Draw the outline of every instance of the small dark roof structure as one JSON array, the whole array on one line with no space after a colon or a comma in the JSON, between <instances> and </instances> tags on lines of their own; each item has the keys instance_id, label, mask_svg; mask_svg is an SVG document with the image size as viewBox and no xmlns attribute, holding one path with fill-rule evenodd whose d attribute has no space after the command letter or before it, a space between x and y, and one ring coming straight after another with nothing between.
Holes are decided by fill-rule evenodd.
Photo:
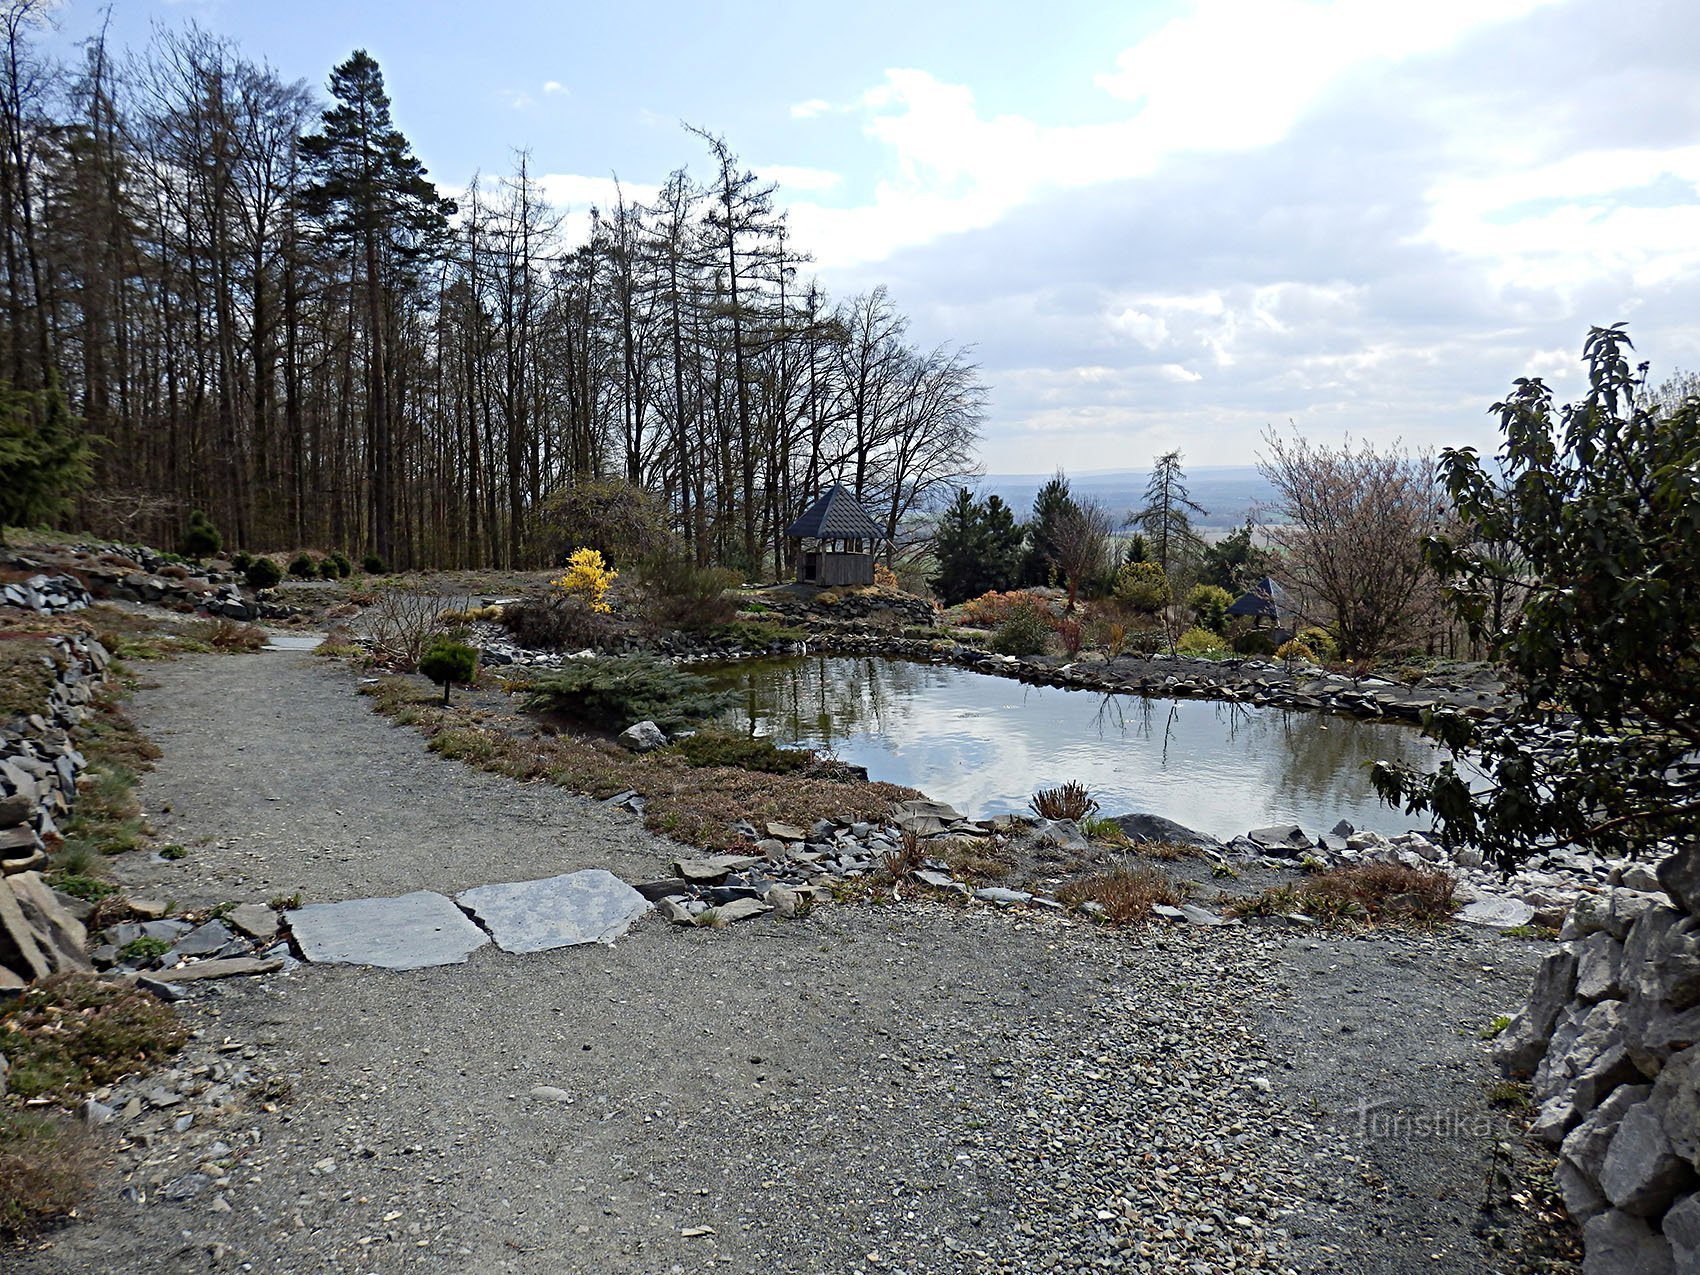
<instances>
[{"instance_id":1,"label":"small dark roof structure","mask_svg":"<svg viewBox=\"0 0 1700 1275\"><path fill-rule=\"evenodd\" d=\"M1291 609L1285 605L1284 591L1274 579L1265 575L1259 582L1233 602L1226 610L1228 615L1269 619L1278 624L1291 615Z\"/></svg>"},{"instance_id":2,"label":"small dark roof structure","mask_svg":"<svg viewBox=\"0 0 1700 1275\"><path fill-rule=\"evenodd\" d=\"M872 518L843 486L835 484L818 498L785 532L788 538L844 541L884 540L884 533Z\"/></svg>"}]
</instances>

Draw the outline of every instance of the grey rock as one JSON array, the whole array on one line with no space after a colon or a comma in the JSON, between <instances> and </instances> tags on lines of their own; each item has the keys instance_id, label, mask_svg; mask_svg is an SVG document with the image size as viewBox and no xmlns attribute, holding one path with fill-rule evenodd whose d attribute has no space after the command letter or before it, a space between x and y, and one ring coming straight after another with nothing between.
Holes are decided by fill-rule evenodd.
<instances>
[{"instance_id":1,"label":"grey rock","mask_svg":"<svg viewBox=\"0 0 1700 1275\"><path fill-rule=\"evenodd\" d=\"M530 1088L529 1092L530 1096L544 1101L565 1104L571 1104L574 1100L573 1095L568 1091L554 1086L538 1085Z\"/></svg>"},{"instance_id":2,"label":"grey rock","mask_svg":"<svg viewBox=\"0 0 1700 1275\"><path fill-rule=\"evenodd\" d=\"M1083 851L1090 848L1089 841L1073 820L1053 820L1042 824L1034 835L1034 844L1073 851Z\"/></svg>"},{"instance_id":3,"label":"grey rock","mask_svg":"<svg viewBox=\"0 0 1700 1275\"><path fill-rule=\"evenodd\" d=\"M1661 1221L1662 1232L1671 1246L1676 1271L1684 1273L1700 1271L1700 1192L1687 1194L1673 1204Z\"/></svg>"},{"instance_id":4,"label":"grey rock","mask_svg":"<svg viewBox=\"0 0 1700 1275\"><path fill-rule=\"evenodd\" d=\"M1661 905L1659 897L1622 889L1611 889L1598 894L1583 895L1572 906L1560 934L1561 941L1569 941L1603 931L1620 940L1625 939L1635 921L1648 910Z\"/></svg>"},{"instance_id":5,"label":"grey rock","mask_svg":"<svg viewBox=\"0 0 1700 1275\"><path fill-rule=\"evenodd\" d=\"M637 753L647 753L665 746L668 741L665 733L654 721L646 720L634 724L622 731L618 737L619 742L627 748Z\"/></svg>"},{"instance_id":6,"label":"grey rock","mask_svg":"<svg viewBox=\"0 0 1700 1275\"><path fill-rule=\"evenodd\" d=\"M915 870L912 874L914 878L922 883L937 889L948 890L956 888L959 884L949 873L925 868Z\"/></svg>"},{"instance_id":7,"label":"grey rock","mask_svg":"<svg viewBox=\"0 0 1700 1275\"><path fill-rule=\"evenodd\" d=\"M795 842L805 841L809 835L804 830L796 826L780 822L769 822L764 826L768 837L782 841ZM826 834L816 835L830 835L830 831Z\"/></svg>"},{"instance_id":8,"label":"grey rock","mask_svg":"<svg viewBox=\"0 0 1700 1275\"><path fill-rule=\"evenodd\" d=\"M957 824L964 822L964 816L954 808L944 803L921 799L894 803L890 817L899 830L919 836L930 836L948 831Z\"/></svg>"},{"instance_id":9,"label":"grey rock","mask_svg":"<svg viewBox=\"0 0 1700 1275\"><path fill-rule=\"evenodd\" d=\"M263 959L254 957L238 956L224 959L206 960L177 969L159 971L152 975L153 981L170 986L184 983L206 981L243 976L250 976L274 972L283 968L283 960L276 958Z\"/></svg>"},{"instance_id":10,"label":"grey rock","mask_svg":"<svg viewBox=\"0 0 1700 1275\"><path fill-rule=\"evenodd\" d=\"M1611 1210L1589 1219L1583 1228L1585 1254L1583 1275L1676 1275L1670 1243L1641 1219L1616 1210Z\"/></svg>"},{"instance_id":11,"label":"grey rock","mask_svg":"<svg viewBox=\"0 0 1700 1275\"><path fill-rule=\"evenodd\" d=\"M1136 813L1116 817L1114 822L1130 840L1139 843L1160 843L1181 844L1214 850L1220 848L1221 842L1215 838L1158 815Z\"/></svg>"},{"instance_id":12,"label":"grey rock","mask_svg":"<svg viewBox=\"0 0 1700 1275\"><path fill-rule=\"evenodd\" d=\"M1618 882L1625 888L1644 893L1660 892L1661 882L1655 870L1645 863L1633 862L1624 866Z\"/></svg>"},{"instance_id":13,"label":"grey rock","mask_svg":"<svg viewBox=\"0 0 1700 1275\"><path fill-rule=\"evenodd\" d=\"M1601 931L1590 935L1577 946L1577 975L1576 996L1582 1000L1592 1002L1604 999L1621 999L1625 993L1620 978L1622 962L1622 945L1607 932Z\"/></svg>"},{"instance_id":14,"label":"grey rock","mask_svg":"<svg viewBox=\"0 0 1700 1275\"><path fill-rule=\"evenodd\" d=\"M1650 1100L1632 1106L1623 1117L1611 1141L1598 1179L1602 1191L1617 1210L1643 1217L1657 1215L1694 1181L1694 1167L1674 1153Z\"/></svg>"},{"instance_id":15,"label":"grey rock","mask_svg":"<svg viewBox=\"0 0 1700 1275\"><path fill-rule=\"evenodd\" d=\"M116 1117L118 1113L116 1109L92 1098L86 1099L79 1111L83 1121L92 1126L99 1126L108 1123Z\"/></svg>"},{"instance_id":16,"label":"grey rock","mask_svg":"<svg viewBox=\"0 0 1700 1275\"><path fill-rule=\"evenodd\" d=\"M764 863L762 858L754 856L722 855L675 860L672 866L676 876L692 884L716 884L725 880L731 873Z\"/></svg>"},{"instance_id":17,"label":"grey rock","mask_svg":"<svg viewBox=\"0 0 1700 1275\"><path fill-rule=\"evenodd\" d=\"M233 929L258 942L265 942L275 937L280 925L279 914L273 909L261 904L243 904L232 910L226 919Z\"/></svg>"},{"instance_id":18,"label":"grey rock","mask_svg":"<svg viewBox=\"0 0 1700 1275\"><path fill-rule=\"evenodd\" d=\"M993 903L1002 906L1031 903L1034 896L1028 892L999 887L986 887L974 890L974 897L979 900Z\"/></svg>"},{"instance_id":19,"label":"grey rock","mask_svg":"<svg viewBox=\"0 0 1700 1275\"><path fill-rule=\"evenodd\" d=\"M402 896L312 905L289 913L287 919L304 958L310 962L370 965L389 969L408 969L463 963L469 954L490 940L451 900L435 892L419 891Z\"/></svg>"},{"instance_id":20,"label":"grey rock","mask_svg":"<svg viewBox=\"0 0 1700 1275\"><path fill-rule=\"evenodd\" d=\"M611 944L651 907L648 899L605 869L591 869L529 882L496 884L469 889L456 896L456 902L475 916L502 950L512 953L534 952L590 943Z\"/></svg>"},{"instance_id":21,"label":"grey rock","mask_svg":"<svg viewBox=\"0 0 1700 1275\"><path fill-rule=\"evenodd\" d=\"M797 891L782 884L775 883L769 887L763 896L763 900L782 917L791 918L796 916L802 901L803 896Z\"/></svg>"},{"instance_id":22,"label":"grey rock","mask_svg":"<svg viewBox=\"0 0 1700 1275\"><path fill-rule=\"evenodd\" d=\"M1464 922L1501 930L1517 928L1528 924L1534 919L1535 909L1523 900L1497 896L1487 896L1467 904L1458 912L1458 919Z\"/></svg>"},{"instance_id":23,"label":"grey rock","mask_svg":"<svg viewBox=\"0 0 1700 1275\"><path fill-rule=\"evenodd\" d=\"M709 925L717 928L729 924L761 915L771 910L768 904L758 899L745 898L733 901L697 914L693 922L699 925Z\"/></svg>"},{"instance_id":24,"label":"grey rock","mask_svg":"<svg viewBox=\"0 0 1700 1275\"><path fill-rule=\"evenodd\" d=\"M1224 918L1216 913L1197 905L1188 903L1181 906L1180 910L1184 919L1192 924L1207 927L1218 927L1227 923Z\"/></svg>"},{"instance_id":25,"label":"grey rock","mask_svg":"<svg viewBox=\"0 0 1700 1275\"><path fill-rule=\"evenodd\" d=\"M1555 1170L1555 1180L1567 1211L1574 1222L1580 1224L1609 1209L1609 1203L1597 1188L1597 1184L1569 1161L1561 1159Z\"/></svg>"},{"instance_id":26,"label":"grey rock","mask_svg":"<svg viewBox=\"0 0 1700 1275\"><path fill-rule=\"evenodd\" d=\"M230 928L216 919L200 925L186 935L175 944L168 958L173 960L211 955L226 946L234 936Z\"/></svg>"},{"instance_id":27,"label":"grey rock","mask_svg":"<svg viewBox=\"0 0 1700 1275\"><path fill-rule=\"evenodd\" d=\"M633 887L639 894L653 902L672 896L687 894L692 887L682 878L678 876L635 883Z\"/></svg>"},{"instance_id":28,"label":"grey rock","mask_svg":"<svg viewBox=\"0 0 1700 1275\"><path fill-rule=\"evenodd\" d=\"M1534 1070L1546 1052L1555 1022L1574 992L1579 962L1574 952L1560 949L1546 958L1536 975L1527 1004L1502 1034L1494 1052L1501 1065L1515 1074L1526 1074Z\"/></svg>"},{"instance_id":29,"label":"grey rock","mask_svg":"<svg viewBox=\"0 0 1700 1275\"><path fill-rule=\"evenodd\" d=\"M1280 857L1294 858L1312 849L1314 845L1298 825L1275 825L1252 830L1246 834L1247 838L1264 852Z\"/></svg>"},{"instance_id":30,"label":"grey rock","mask_svg":"<svg viewBox=\"0 0 1700 1275\"><path fill-rule=\"evenodd\" d=\"M1625 1113L1648 1099L1652 1092L1650 1084L1623 1085L1607 1097L1573 1130L1564 1139L1561 1152L1563 1162L1571 1165L1597 1187L1611 1141Z\"/></svg>"},{"instance_id":31,"label":"grey rock","mask_svg":"<svg viewBox=\"0 0 1700 1275\"><path fill-rule=\"evenodd\" d=\"M1657 869L1657 878L1665 893L1684 911L1692 915L1700 913L1700 839L1691 838L1660 863Z\"/></svg>"},{"instance_id":32,"label":"grey rock","mask_svg":"<svg viewBox=\"0 0 1700 1275\"><path fill-rule=\"evenodd\" d=\"M1662 1127L1674 1153L1700 1168L1700 1046L1694 1046L1673 1055L1666 1062L1652 1087L1651 1106L1658 1114Z\"/></svg>"}]
</instances>

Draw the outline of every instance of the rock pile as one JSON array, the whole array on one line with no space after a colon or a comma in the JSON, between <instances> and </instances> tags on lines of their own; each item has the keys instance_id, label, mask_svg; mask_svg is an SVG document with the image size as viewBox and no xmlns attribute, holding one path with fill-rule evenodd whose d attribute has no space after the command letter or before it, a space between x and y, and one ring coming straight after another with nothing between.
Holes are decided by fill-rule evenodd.
<instances>
[{"instance_id":1,"label":"rock pile","mask_svg":"<svg viewBox=\"0 0 1700 1275\"><path fill-rule=\"evenodd\" d=\"M87 764L72 742L70 731L88 717L90 700L105 674L110 657L98 641L80 636L58 635L45 640L56 673L43 711L13 722L0 731L0 990L16 989L32 979L64 970L88 970L82 924L37 872L46 862L45 842L75 805L78 776Z\"/></svg>"},{"instance_id":2,"label":"rock pile","mask_svg":"<svg viewBox=\"0 0 1700 1275\"><path fill-rule=\"evenodd\" d=\"M1700 841L1692 841L1663 860L1653 880L1643 876L1578 900L1565 923L1559 948L1542 964L1528 1002L1502 1035L1498 1058L1512 1075L1529 1076L1540 1108L1533 1132L1561 1151L1557 1177L1567 1208L1583 1226L1587 1275L1669 1275L1700 1270L1700 919Z\"/></svg>"},{"instance_id":3,"label":"rock pile","mask_svg":"<svg viewBox=\"0 0 1700 1275\"><path fill-rule=\"evenodd\" d=\"M47 615L79 610L92 603L92 596L82 583L73 576L62 574L51 575L37 574L24 581L5 584L0 590L0 604Z\"/></svg>"}]
</instances>

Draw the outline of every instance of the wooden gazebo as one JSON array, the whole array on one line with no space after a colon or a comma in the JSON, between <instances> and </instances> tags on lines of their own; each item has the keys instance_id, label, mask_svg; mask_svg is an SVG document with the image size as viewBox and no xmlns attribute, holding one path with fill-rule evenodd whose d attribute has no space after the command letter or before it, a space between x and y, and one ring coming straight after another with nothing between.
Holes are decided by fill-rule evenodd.
<instances>
[{"instance_id":1,"label":"wooden gazebo","mask_svg":"<svg viewBox=\"0 0 1700 1275\"><path fill-rule=\"evenodd\" d=\"M886 537L876 522L843 486L834 485L813 502L785 533L796 547L796 581L826 587L872 585L876 548Z\"/></svg>"},{"instance_id":2,"label":"wooden gazebo","mask_svg":"<svg viewBox=\"0 0 1700 1275\"><path fill-rule=\"evenodd\" d=\"M1288 602L1285 590L1271 576L1266 576L1232 603L1226 610L1226 615L1248 617L1260 628L1266 620L1271 627L1279 629L1296 627L1297 615Z\"/></svg>"}]
</instances>

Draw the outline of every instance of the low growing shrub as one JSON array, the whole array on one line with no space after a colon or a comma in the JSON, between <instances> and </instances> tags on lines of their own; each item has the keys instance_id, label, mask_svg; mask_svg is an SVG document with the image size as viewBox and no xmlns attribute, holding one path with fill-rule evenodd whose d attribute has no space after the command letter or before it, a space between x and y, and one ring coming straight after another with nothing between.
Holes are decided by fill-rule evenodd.
<instances>
[{"instance_id":1,"label":"low growing shrub","mask_svg":"<svg viewBox=\"0 0 1700 1275\"><path fill-rule=\"evenodd\" d=\"M1326 922L1380 922L1436 924L1450 917L1455 908L1455 880L1447 873L1433 869L1417 869L1398 864L1374 864L1326 870L1294 885L1274 887L1253 898L1239 900L1228 907L1235 916L1269 916L1298 912Z\"/></svg>"},{"instance_id":2,"label":"low growing shrub","mask_svg":"<svg viewBox=\"0 0 1700 1275\"><path fill-rule=\"evenodd\" d=\"M995 628L989 641L990 648L996 653L1013 656L1040 655L1047 650L1052 630L1050 614L1028 599L1026 604L1013 610Z\"/></svg>"},{"instance_id":3,"label":"low growing shrub","mask_svg":"<svg viewBox=\"0 0 1700 1275\"><path fill-rule=\"evenodd\" d=\"M794 773L808 768L816 759L811 750L779 747L769 736L751 736L720 729L704 729L676 741L672 747L694 767L729 766L745 770L779 774Z\"/></svg>"},{"instance_id":4,"label":"low growing shrub","mask_svg":"<svg viewBox=\"0 0 1700 1275\"><path fill-rule=\"evenodd\" d=\"M1230 649L1226 640L1220 634L1204 627L1196 626L1186 631L1176 643L1176 649L1180 654L1199 656L1210 656L1228 653Z\"/></svg>"},{"instance_id":5,"label":"low growing shrub","mask_svg":"<svg viewBox=\"0 0 1700 1275\"><path fill-rule=\"evenodd\" d=\"M583 599L556 591L543 596L527 598L500 608L500 622L521 645L543 649L602 649L612 644L621 632L618 623L609 617L592 611Z\"/></svg>"},{"instance_id":6,"label":"low growing shrub","mask_svg":"<svg viewBox=\"0 0 1700 1275\"><path fill-rule=\"evenodd\" d=\"M331 551L326 560L335 564L337 575L346 579L352 572L354 566L346 554L341 549Z\"/></svg>"},{"instance_id":7,"label":"low growing shrub","mask_svg":"<svg viewBox=\"0 0 1700 1275\"><path fill-rule=\"evenodd\" d=\"M291 576L304 580L310 580L316 577L318 573L318 565L311 555L304 552L299 554L289 563L288 571Z\"/></svg>"},{"instance_id":8,"label":"low growing shrub","mask_svg":"<svg viewBox=\"0 0 1700 1275\"><path fill-rule=\"evenodd\" d=\"M1104 908L1103 919L1110 924L1126 925L1148 918L1155 905L1179 906L1184 900L1182 889L1163 872L1148 865L1121 866L1109 872L1078 879L1064 884L1057 892L1058 900L1074 907L1089 900Z\"/></svg>"},{"instance_id":9,"label":"low growing shrub","mask_svg":"<svg viewBox=\"0 0 1700 1275\"><path fill-rule=\"evenodd\" d=\"M339 579L339 572L336 564L331 558L327 557L319 561L317 567L317 573L320 579L329 581Z\"/></svg>"},{"instance_id":10,"label":"low growing shrub","mask_svg":"<svg viewBox=\"0 0 1700 1275\"><path fill-rule=\"evenodd\" d=\"M183 557L196 560L215 555L220 552L223 542L221 534L202 510L193 510L190 515L188 525L180 542L179 551Z\"/></svg>"},{"instance_id":11,"label":"low growing shrub","mask_svg":"<svg viewBox=\"0 0 1700 1275\"><path fill-rule=\"evenodd\" d=\"M587 726L618 731L642 720L652 720L668 732L715 716L734 702L733 694L714 690L704 677L648 655L570 661L563 669L539 680L527 703L531 709L556 712Z\"/></svg>"},{"instance_id":12,"label":"low growing shrub","mask_svg":"<svg viewBox=\"0 0 1700 1275\"><path fill-rule=\"evenodd\" d=\"M362 560L362 570L368 575L383 575L388 574L389 569L387 564L383 558L375 554L366 554Z\"/></svg>"},{"instance_id":13,"label":"low growing shrub","mask_svg":"<svg viewBox=\"0 0 1700 1275\"><path fill-rule=\"evenodd\" d=\"M283 571L271 557L255 557L243 570L245 578L249 586L257 590L271 588L279 584L283 577Z\"/></svg>"},{"instance_id":14,"label":"low growing shrub","mask_svg":"<svg viewBox=\"0 0 1700 1275\"><path fill-rule=\"evenodd\" d=\"M996 628L1018 611L1044 605L1032 594L1021 590L1002 592L992 590L963 604L958 621L962 626L980 628Z\"/></svg>"},{"instance_id":15,"label":"low growing shrub","mask_svg":"<svg viewBox=\"0 0 1700 1275\"><path fill-rule=\"evenodd\" d=\"M172 1010L146 992L84 974L60 974L34 984L0 1014L0 1037L11 1065L10 1089L22 1099L45 1098L63 1105L75 1104L90 1090L111 1083L132 1072L146 1070L180 1049L189 1035Z\"/></svg>"},{"instance_id":16,"label":"low growing shrub","mask_svg":"<svg viewBox=\"0 0 1700 1275\"><path fill-rule=\"evenodd\" d=\"M686 557L651 557L641 564L638 573L644 596L642 605L645 618L655 625L697 632L708 630L732 620L737 602L726 593L742 582L739 573L728 569L699 567Z\"/></svg>"},{"instance_id":17,"label":"low growing shrub","mask_svg":"<svg viewBox=\"0 0 1700 1275\"><path fill-rule=\"evenodd\" d=\"M87 1127L55 1114L0 1109L0 1235L22 1239L32 1236L47 1223L71 1214L92 1191L102 1152Z\"/></svg>"},{"instance_id":18,"label":"low growing shrub","mask_svg":"<svg viewBox=\"0 0 1700 1275\"><path fill-rule=\"evenodd\" d=\"M567 597L581 601L594 614L609 614L613 608L606 600L606 594L618 574L606 565L600 552L593 548L579 548L569 555L564 573L550 582L552 587Z\"/></svg>"}]
</instances>

